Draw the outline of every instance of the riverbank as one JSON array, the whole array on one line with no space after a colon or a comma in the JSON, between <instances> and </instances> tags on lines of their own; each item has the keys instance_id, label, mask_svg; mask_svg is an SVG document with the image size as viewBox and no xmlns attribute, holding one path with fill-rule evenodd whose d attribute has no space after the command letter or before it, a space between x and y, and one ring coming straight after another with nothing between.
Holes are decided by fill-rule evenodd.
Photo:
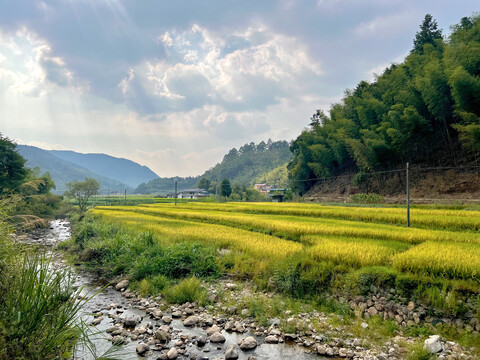
<instances>
[{"instance_id":1,"label":"riverbank","mask_svg":"<svg viewBox=\"0 0 480 360\"><path fill-rule=\"evenodd\" d=\"M116 225L93 222L79 228L76 238L65 245L78 261L104 278L114 279L128 269L130 284L121 293L127 302L118 310L114 307L99 308L97 313L109 322L112 333L110 340L142 345L139 351L151 357L167 355L170 350L178 356L205 356L209 358L224 358L228 345L236 346L240 357L253 354L239 350L239 341L247 337L247 328L256 341L259 350L268 340L279 344L267 344L270 348L278 348L286 343L300 345L300 352L292 356L326 356L359 359L404 359L455 358L476 359L478 354L478 333L474 301L457 304L452 309L459 312L448 313L411 299L402 292L410 284L404 281L401 288L385 288L369 282L364 295L325 289L315 298L300 298L282 294L275 288L276 282L252 281L224 270L232 263L231 252L226 249L212 249L186 242L159 243L151 233L124 232ZM148 312L141 320L150 319L151 325L136 321L133 329L125 323L128 313L131 308ZM226 339L224 346L209 342L207 330L215 324ZM183 332L183 320L196 315L194 337ZM163 321L165 317L182 328L163 328L170 341L163 341L156 335L162 326L172 326ZM198 336L203 336L210 348L198 347ZM209 274L203 282L191 276L202 273ZM360 276L358 285L364 287L370 278ZM228 343L227 334L233 334L237 337ZM165 274L182 275L177 278L167 278ZM270 358L288 358L286 354ZM177 301L184 305L172 305ZM141 258L138 254L149 254Z\"/></svg>"}]
</instances>

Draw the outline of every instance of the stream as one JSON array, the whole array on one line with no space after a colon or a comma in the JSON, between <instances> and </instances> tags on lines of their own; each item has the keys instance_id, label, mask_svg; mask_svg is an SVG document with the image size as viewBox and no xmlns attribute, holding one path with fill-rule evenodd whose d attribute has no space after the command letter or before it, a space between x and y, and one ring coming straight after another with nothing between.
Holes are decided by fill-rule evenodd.
<instances>
[{"instance_id":1,"label":"stream","mask_svg":"<svg viewBox=\"0 0 480 360\"><path fill-rule=\"evenodd\" d=\"M136 328L136 333L131 333L126 336L127 341L116 356L122 359L166 359L166 354L154 345L150 346L151 350L141 357L135 351L141 340L145 343L164 322L157 320L146 311L145 306L138 306L138 302L134 302L124 296L112 286L104 288L98 284L92 276L87 273L78 271L73 267L72 272L75 278L75 287L80 288L82 296L90 296L97 292L99 293L85 304L80 316L86 324L91 324L95 319L98 324L88 327L99 333L91 337L98 354L102 354L112 346L110 333L116 323L119 330L131 332ZM240 333L220 331L227 341L220 344L215 344L208 341L203 347L198 347L194 340L202 336L207 338L205 329L198 327L185 327L181 319L174 319L169 325L171 329L171 339L167 347L176 347L186 353L178 355L178 359L224 359L227 347L231 344L237 344L247 336L253 336L259 345L253 350L245 351L238 349L238 359L245 360L252 356L257 359L296 359L301 360L326 359L312 353L304 347L298 345L293 342L289 343L267 344L263 336L256 336L247 332ZM70 238L70 226L67 220L55 220L50 222L50 227L38 230L23 238L22 243L42 245L54 251L54 266L69 266L63 258L61 252L55 252L55 245ZM138 319L137 325L133 328L126 328L118 326L119 320L134 317ZM74 358L80 360L88 360L96 358L84 349L77 349ZM167 310L163 314L171 317L171 311ZM139 331L144 334L137 337Z\"/></svg>"}]
</instances>

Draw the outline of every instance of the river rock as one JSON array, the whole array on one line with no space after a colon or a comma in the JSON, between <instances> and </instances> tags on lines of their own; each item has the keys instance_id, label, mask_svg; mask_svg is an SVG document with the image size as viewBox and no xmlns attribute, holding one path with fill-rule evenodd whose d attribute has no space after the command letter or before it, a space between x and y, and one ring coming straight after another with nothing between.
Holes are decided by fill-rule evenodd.
<instances>
[{"instance_id":1,"label":"river rock","mask_svg":"<svg viewBox=\"0 0 480 360\"><path fill-rule=\"evenodd\" d=\"M140 343L136 348L136 350L137 354L141 356L145 356L145 355L149 350L150 352L150 347L144 343Z\"/></svg>"},{"instance_id":2,"label":"river rock","mask_svg":"<svg viewBox=\"0 0 480 360\"><path fill-rule=\"evenodd\" d=\"M270 335L265 338L265 343L273 344L277 344L279 341L277 337L273 335Z\"/></svg>"},{"instance_id":3,"label":"river rock","mask_svg":"<svg viewBox=\"0 0 480 360\"><path fill-rule=\"evenodd\" d=\"M124 320L124 326L127 327L135 327L139 321L138 317L134 316L130 317L129 317L125 319Z\"/></svg>"},{"instance_id":4,"label":"river rock","mask_svg":"<svg viewBox=\"0 0 480 360\"><path fill-rule=\"evenodd\" d=\"M178 356L178 350L174 347L170 349L167 353L167 358L170 359L176 359Z\"/></svg>"},{"instance_id":5,"label":"river rock","mask_svg":"<svg viewBox=\"0 0 480 360\"><path fill-rule=\"evenodd\" d=\"M234 344L230 344L227 348L225 355L225 360L231 360L238 359L239 356L238 351L235 345Z\"/></svg>"},{"instance_id":6,"label":"river rock","mask_svg":"<svg viewBox=\"0 0 480 360\"><path fill-rule=\"evenodd\" d=\"M210 337L210 342L215 343L224 343L226 340L224 336L220 333L218 332L214 332Z\"/></svg>"},{"instance_id":7,"label":"river rock","mask_svg":"<svg viewBox=\"0 0 480 360\"><path fill-rule=\"evenodd\" d=\"M165 343L169 341L170 339L170 335L168 333L161 329L160 329L156 331L155 334L156 339L160 340L160 341Z\"/></svg>"},{"instance_id":8,"label":"river rock","mask_svg":"<svg viewBox=\"0 0 480 360\"><path fill-rule=\"evenodd\" d=\"M254 337L250 336L248 336L242 341L240 345L240 349L245 350L249 350L253 349L257 347L257 342Z\"/></svg>"},{"instance_id":9,"label":"river rock","mask_svg":"<svg viewBox=\"0 0 480 360\"><path fill-rule=\"evenodd\" d=\"M428 352L432 354L440 352L443 350L443 345L442 347L441 339L439 335L432 335L427 339L425 340L424 347Z\"/></svg>"},{"instance_id":10,"label":"river rock","mask_svg":"<svg viewBox=\"0 0 480 360\"><path fill-rule=\"evenodd\" d=\"M161 320L166 324L170 324L172 322L172 318L169 316L163 316Z\"/></svg>"},{"instance_id":11,"label":"river rock","mask_svg":"<svg viewBox=\"0 0 480 360\"><path fill-rule=\"evenodd\" d=\"M129 284L129 280L125 279L123 280L122 280L118 283L117 284L115 287L117 291L122 291L120 290L125 289L127 288Z\"/></svg>"},{"instance_id":12,"label":"river rock","mask_svg":"<svg viewBox=\"0 0 480 360\"><path fill-rule=\"evenodd\" d=\"M222 331L221 330L217 325L214 325L208 329L207 330L206 332L208 336L210 336L215 333L218 332Z\"/></svg>"},{"instance_id":13,"label":"river rock","mask_svg":"<svg viewBox=\"0 0 480 360\"><path fill-rule=\"evenodd\" d=\"M197 340L197 345L198 347L202 347L207 343L207 339L203 336L199 336Z\"/></svg>"},{"instance_id":14,"label":"river rock","mask_svg":"<svg viewBox=\"0 0 480 360\"><path fill-rule=\"evenodd\" d=\"M192 315L194 316L190 316L183 321L183 325L188 327L193 326L197 324L199 320L198 316Z\"/></svg>"}]
</instances>

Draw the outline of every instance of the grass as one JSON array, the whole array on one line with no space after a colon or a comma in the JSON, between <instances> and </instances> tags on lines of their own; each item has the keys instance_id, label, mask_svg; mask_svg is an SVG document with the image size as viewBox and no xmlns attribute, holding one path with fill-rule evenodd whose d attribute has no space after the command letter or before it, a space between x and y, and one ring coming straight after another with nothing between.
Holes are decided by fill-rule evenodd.
<instances>
[{"instance_id":1,"label":"grass","mask_svg":"<svg viewBox=\"0 0 480 360\"><path fill-rule=\"evenodd\" d=\"M87 265L102 269L111 275L129 274L136 282L141 294L154 294L160 292L173 302L192 301L204 302L204 293L194 294L192 283L201 279L214 279L225 274L240 279L250 279L261 290L274 290L281 301L254 296L234 304L248 310L248 316L266 326L269 318L275 317L297 301L315 304L315 308L342 315L339 326L346 326L354 315L348 307L331 300L326 294L337 292L347 296L364 295L371 293L375 287L393 291L399 298L412 299L442 310L453 317L465 313L464 301L480 296L480 238L478 232L480 212L474 209L419 207L412 209L412 220L415 227L407 228L403 225L405 209L394 207L329 206L312 204L224 203L184 203L175 207L171 204L160 203L126 207L98 207L89 213L92 228L79 229L75 246L88 257ZM395 323L373 317L367 320L369 327L365 329L355 322L351 330L380 343L399 330ZM424 337L424 327L416 327L406 330ZM297 326L292 322L281 322L284 331ZM464 344L478 339L463 336ZM286 297L294 302L284 307ZM422 351L416 350L416 356L421 359Z\"/></svg>"}]
</instances>

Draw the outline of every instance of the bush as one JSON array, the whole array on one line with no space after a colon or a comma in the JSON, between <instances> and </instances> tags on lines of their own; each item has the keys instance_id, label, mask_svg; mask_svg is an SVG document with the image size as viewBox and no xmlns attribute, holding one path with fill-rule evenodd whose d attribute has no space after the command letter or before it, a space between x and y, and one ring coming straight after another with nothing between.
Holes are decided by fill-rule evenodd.
<instances>
[{"instance_id":1,"label":"bush","mask_svg":"<svg viewBox=\"0 0 480 360\"><path fill-rule=\"evenodd\" d=\"M185 279L180 282L172 287L167 288L163 290L163 294L168 302L178 304L182 304L188 302L197 302L204 305L207 301L207 291L203 288L200 280L195 277L191 277L186 279Z\"/></svg>"},{"instance_id":2,"label":"bush","mask_svg":"<svg viewBox=\"0 0 480 360\"><path fill-rule=\"evenodd\" d=\"M310 259L306 258L297 262L291 259L279 265L274 271L274 275L272 279L277 289L282 292L298 298L317 296L330 287L335 271L335 267L333 263L327 262L316 262Z\"/></svg>"},{"instance_id":3,"label":"bush","mask_svg":"<svg viewBox=\"0 0 480 360\"><path fill-rule=\"evenodd\" d=\"M351 198L352 202L356 203L369 204L375 204L384 203L385 201L383 196L377 194L371 193L367 194L363 193L358 193L360 194L355 194L351 196Z\"/></svg>"}]
</instances>

